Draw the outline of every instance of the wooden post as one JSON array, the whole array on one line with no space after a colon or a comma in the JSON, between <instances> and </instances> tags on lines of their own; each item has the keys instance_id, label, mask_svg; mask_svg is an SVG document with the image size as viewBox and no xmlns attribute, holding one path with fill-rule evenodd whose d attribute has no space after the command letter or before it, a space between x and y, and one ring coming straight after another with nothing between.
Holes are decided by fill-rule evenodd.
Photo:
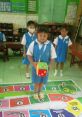
<instances>
[{"instance_id":1,"label":"wooden post","mask_svg":"<svg viewBox=\"0 0 82 117\"><path fill-rule=\"evenodd\" d=\"M80 0L78 7L77 12L76 22L75 25L78 26L80 18L82 15L82 0Z\"/></svg>"}]
</instances>

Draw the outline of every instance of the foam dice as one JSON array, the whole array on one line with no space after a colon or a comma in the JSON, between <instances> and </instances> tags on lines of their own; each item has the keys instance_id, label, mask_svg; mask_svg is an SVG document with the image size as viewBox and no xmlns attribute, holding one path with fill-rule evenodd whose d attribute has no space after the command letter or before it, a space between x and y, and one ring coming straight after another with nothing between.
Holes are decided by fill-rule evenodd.
<instances>
[{"instance_id":1,"label":"foam dice","mask_svg":"<svg viewBox=\"0 0 82 117\"><path fill-rule=\"evenodd\" d=\"M37 67L37 75L40 77L45 77L46 76L48 71L48 67L47 63L43 62L38 62Z\"/></svg>"}]
</instances>

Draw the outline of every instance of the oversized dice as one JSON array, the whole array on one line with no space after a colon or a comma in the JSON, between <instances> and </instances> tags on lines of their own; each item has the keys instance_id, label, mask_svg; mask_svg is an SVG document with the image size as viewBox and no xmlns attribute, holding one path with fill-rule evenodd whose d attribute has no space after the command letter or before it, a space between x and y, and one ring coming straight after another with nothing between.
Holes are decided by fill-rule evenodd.
<instances>
[{"instance_id":1,"label":"oversized dice","mask_svg":"<svg viewBox=\"0 0 82 117\"><path fill-rule=\"evenodd\" d=\"M37 70L36 71L38 76L41 77L45 77L47 75L48 69L48 64L44 62L38 62L37 66Z\"/></svg>"}]
</instances>

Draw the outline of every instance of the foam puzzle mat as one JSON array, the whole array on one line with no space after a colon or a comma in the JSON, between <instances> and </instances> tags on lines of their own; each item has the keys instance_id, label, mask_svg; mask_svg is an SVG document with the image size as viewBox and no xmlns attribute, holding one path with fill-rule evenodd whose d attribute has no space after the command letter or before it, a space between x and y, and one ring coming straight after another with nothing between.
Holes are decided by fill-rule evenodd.
<instances>
[{"instance_id":1,"label":"foam puzzle mat","mask_svg":"<svg viewBox=\"0 0 82 117\"><path fill-rule=\"evenodd\" d=\"M45 95L43 100L35 100L33 97L33 91L34 87L31 83L27 84L27 83L11 84L0 84L0 117L82 117L82 92L81 90L74 81L70 80L63 81L63 80L61 81L54 81L48 82L48 84L44 86L43 87L42 89Z\"/></svg>"}]
</instances>

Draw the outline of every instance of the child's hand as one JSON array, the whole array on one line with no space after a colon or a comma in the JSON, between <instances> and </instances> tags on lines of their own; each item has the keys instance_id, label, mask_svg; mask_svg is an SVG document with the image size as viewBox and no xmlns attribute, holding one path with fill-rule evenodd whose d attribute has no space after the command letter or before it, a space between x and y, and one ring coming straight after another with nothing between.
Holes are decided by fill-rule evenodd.
<instances>
[{"instance_id":1,"label":"child's hand","mask_svg":"<svg viewBox=\"0 0 82 117\"><path fill-rule=\"evenodd\" d=\"M33 65L36 70L37 67L37 62L33 62Z\"/></svg>"},{"instance_id":2,"label":"child's hand","mask_svg":"<svg viewBox=\"0 0 82 117\"><path fill-rule=\"evenodd\" d=\"M26 53L23 53L23 57L26 57Z\"/></svg>"}]
</instances>

